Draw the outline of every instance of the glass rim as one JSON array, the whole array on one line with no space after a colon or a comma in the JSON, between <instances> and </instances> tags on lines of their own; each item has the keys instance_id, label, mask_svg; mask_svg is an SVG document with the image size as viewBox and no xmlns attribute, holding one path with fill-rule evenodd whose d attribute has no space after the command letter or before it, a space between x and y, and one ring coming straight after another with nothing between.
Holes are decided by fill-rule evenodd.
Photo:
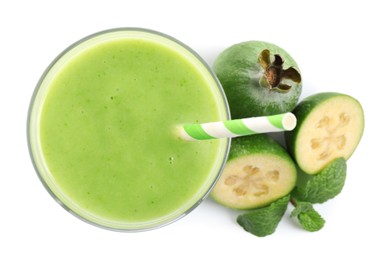
<instances>
[{"instance_id":1,"label":"glass rim","mask_svg":"<svg viewBox=\"0 0 389 260\"><path fill-rule=\"evenodd\" d=\"M204 59L195 51L190 47L182 42L171 36L154 30L137 27L118 27L97 32L89 35L78 40L71 44L56 56L43 72L36 85L33 92L28 109L27 122L27 142L30 158L35 171L44 187L55 201L67 211L79 219L94 226L113 231L130 232L136 232L156 229L172 223L182 218L187 215L200 205L208 196L219 179L227 161L232 139L226 138L224 150L223 154L217 156L217 158L222 157L220 164L220 168L217 167L218 171L214 179L208 188L200 188L200 190L204 189L205 193L194 203L189 207L180 211L181 213L176 216L170 217L168 215L167 219L160 220L155 222L153 221L142 222L146 225L134 228L130 227L114 227L107 224L98 223L77 212L61 200L54 192L42 175L41 170L38 165L36 156L33 151L32 142L33 137L32 128L32 118L38 94L41 88L43 82L56 64L68 53L80 45L90 40L98 37L104 35L117 32L139 32L152 35L163 38L171 42L180 46L190 53L196 60L200 62L203 67L209 74L217 87L217 92L220 96L222 104L222 108L226 116L226 120L231 119L229 107L226 96L219 80L214 72ZM40 134L37 129L35 134Z\"/></svg>"}]
</instances>

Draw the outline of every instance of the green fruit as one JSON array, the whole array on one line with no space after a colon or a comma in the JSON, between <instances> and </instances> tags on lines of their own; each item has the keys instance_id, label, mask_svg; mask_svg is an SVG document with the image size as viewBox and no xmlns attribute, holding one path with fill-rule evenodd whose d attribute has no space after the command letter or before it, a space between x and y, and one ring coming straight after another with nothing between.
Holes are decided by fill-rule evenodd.
<instances>
[{"instance_id":1,"label":"green fruit","mask_svg":"<svg viewBox=\"0 0 389 260\"><path fill-rule=\"evenodd\" d=\"M359 143L363 133L364 127L364 113L361 104L354 98L345 94L330 92L314 94L304 99L293 111L297 119L297 123L296 127L293 131L285 132L285 139L289 151L303 172L310 174L315 174L319 172L332 161L336 158L341 157L347 160L352 154Z\"/></svg>"},{"instance_id":2,"label":"green fruit","mask_svg":"<svg viewBox=\"0 0 389 260\"><path fill-rule=\"evenodd\" d=\"M297 64L287 52L274 44L258 41L249 41L233 45L222 52L217 58L214 64L214 70L220 82L223 87L229 103L232 118L240 118L269 115L284 113L292 110L298 102L302 89L301 76Z\"/></svg>"},{"instance_id":3,"label":"green fruit","mask_svg":"<svg viewBox=\"0 0 389 260\"><path fill-rule=\"evenodd\" d=\"M295 165L293 161L285 149L278 143L270 137L264 134L258 135L233 138L231 144L231 148L228 160L223 172L220 177L212 192L212 197L221 204L228 207L238 209L251 209L265 206L290 193L296 185L297 173Z\"/></svg>"}]
</instances>

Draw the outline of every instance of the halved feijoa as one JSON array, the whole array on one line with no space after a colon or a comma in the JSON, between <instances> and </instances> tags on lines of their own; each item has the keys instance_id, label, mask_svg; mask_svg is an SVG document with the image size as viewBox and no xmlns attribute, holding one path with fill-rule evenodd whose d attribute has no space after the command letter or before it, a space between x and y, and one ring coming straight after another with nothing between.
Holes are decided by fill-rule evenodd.
<instances>
[{"instance_id":1,"label":"halved feijoa","mask_svg":"<svg viewBox=\"0 0 389 260\"><path fill-rule=\"evenodd\" d=\"M238 209L251 209L265 206L290 193L295 186L297 177L296 167L293 161L285 149L277 142L267 135L262 134L235 138L232 139L230 152L228 160L224 170L221 176L212 192L212 197L221 204L228 207Z\"/></svg>"},{"instance_id":2,"label":"halved feijoa","mask_svg":"<svg viewBox=\"0 0 389 260\"><path fill-rule=\"evenodd\" d=\"M354 98L345 94L330 92L316 94L306 98L296 106L293 112L297 119L297 126L293 131L285 132L285 138L288 149L300 168L306 173L311 174L315 174L319 172L330 162L339 157L343 157L347 160L352 154L359 143L363 133L364 125L364 113L361 104Z\"/></svg>"}]
</instances>

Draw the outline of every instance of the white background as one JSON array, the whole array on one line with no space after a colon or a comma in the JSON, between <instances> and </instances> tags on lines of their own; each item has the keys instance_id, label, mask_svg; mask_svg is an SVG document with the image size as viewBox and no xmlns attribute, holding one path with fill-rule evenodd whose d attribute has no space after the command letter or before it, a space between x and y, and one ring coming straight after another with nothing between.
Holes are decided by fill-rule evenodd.
<instances>
[{"instance_id":1,"label":"white background","mask_svg":"<svg viewBox=\"0 0 389 260\"><path fill-rule=\"evenodd\" d=\"M0 8L0 119L0 259L270 259L353 259L389 259L388 241L389 225L387 209L389 174L387 164L388 151L387 122L389 79L388 56L388 8L383 1L261 1L153 1L97 1L21 1L1 1ZM167 33L190 46L212 65L218 53L232 44L248 40L263 40L273 42L287 50L297 61L302 72L304 84L303 97L316 92L335 91L346 93L358 99L364 107L366 120L364 136L357 150L348 162L348 174L345 187L338 197L316 208L327 221L323 229L315 234L304 231L286 215L273 235L263 238L256 237L244 231L235 223L236 213L219 206L209 198L194 211L179 221L160 229L139 233L121 233L104 230L85 223L69 214L53 201L38 179L29 158L26 139L26 118L31 95L40 76L55 56L70 44L86 35L114 27L143 27Z\"/></svg>"}]
</instances>

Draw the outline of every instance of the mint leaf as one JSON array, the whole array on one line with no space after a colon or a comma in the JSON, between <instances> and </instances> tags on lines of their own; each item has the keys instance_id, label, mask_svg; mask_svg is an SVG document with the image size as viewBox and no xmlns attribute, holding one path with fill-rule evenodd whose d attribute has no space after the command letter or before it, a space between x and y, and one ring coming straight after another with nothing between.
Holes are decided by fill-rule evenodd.
<instances>
[{"instance_id":1,"label":"mint leaf","mask_svg":"<svg viewBox=\"0 0 389 260\"><path fill-rule=\"evenodd\" d=\"M314 232L319 230L324 226L325 222L325 221L316 210L312 209L312 210L305 212L299 214L298 217L299 222L304 229L311 232Z\"/></svg>"},{"instance_id":2,"label":"mint leaf","mask_svg":"<svg viewBox=\"0 0 389 260\"><path fill-rule=\"evenodd\" d=\"M237 221L239 225L243 227L246 231L251 233L256 236L263 237L271 234L275 231L285 212L290 199L290 194L280 199L265 207L253 210L249 212L238 216Z\"/></svg>"},{"instance_id":3,"label":"mint leaf","mask_svg":"<svg viewBox=\"0 0 389 260\"><path fill-rule=\"evenodd\" d=\"M325 222L325 221L320 215L313 207L311 203L307 202L302 202L295 199L293 199L294 205L295 205L295 209L291 212L291 217L297 217L300 224L301 224L302 228L308 231L313 232L320 230L324 226Z\"/></svg>"},{"instance_id":4,"label":"mint leaf","mask_svg":"<svg viewBox=\"0 0 389 260\"><path fill-rule=\"evenodd\" d=\"M341 192L345 183L347 166L345 158L337 158L331 162L319 173L315 175L310 175L304 174L302 179L300 174L300 181L297 186L294 190L292 195L301 201L305 201L313 203L322 203L332 198L333 198Z\"/></svg>"}]
</instances>

